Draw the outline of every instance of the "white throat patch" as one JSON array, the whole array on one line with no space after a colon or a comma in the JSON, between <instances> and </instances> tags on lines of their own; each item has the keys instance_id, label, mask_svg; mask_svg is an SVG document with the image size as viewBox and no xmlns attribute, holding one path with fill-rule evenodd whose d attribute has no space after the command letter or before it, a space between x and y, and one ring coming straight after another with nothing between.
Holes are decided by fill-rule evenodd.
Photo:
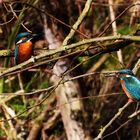
<instances>
[{"instance_id":1,"label":"white throat patch","mask_svg":"<svg viewBox=\"0 0 140 140\"><path fill-rule=\"evenodd\" d=\"M131 76L127 74L126 77L131 77Z\"/></svg>"}]
</instances>

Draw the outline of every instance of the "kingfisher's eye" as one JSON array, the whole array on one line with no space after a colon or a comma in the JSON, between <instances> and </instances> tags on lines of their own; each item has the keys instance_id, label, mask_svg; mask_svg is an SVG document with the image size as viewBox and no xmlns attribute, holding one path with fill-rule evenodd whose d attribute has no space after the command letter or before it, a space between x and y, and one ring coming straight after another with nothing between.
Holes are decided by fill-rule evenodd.
<instances>
[{"instance_id":1,"label":"kingfisher's eye","mask_svg":"<svg viewBox=\"0 0 140 140\"><path fill-rule=\"evenodd\" d=\"M23 40L22 41L26 40L26 37L24 37L19 40Z\"/></svg>"}]
</instances>

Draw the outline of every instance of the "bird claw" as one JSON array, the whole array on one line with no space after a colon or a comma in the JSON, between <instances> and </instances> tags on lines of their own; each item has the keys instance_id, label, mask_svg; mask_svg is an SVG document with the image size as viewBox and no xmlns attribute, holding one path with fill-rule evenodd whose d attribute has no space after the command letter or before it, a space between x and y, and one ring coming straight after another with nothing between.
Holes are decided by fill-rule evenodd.
<instances>
[{"instance_id":1,"label":"bird claw","mask_svg":"<svg viewBox=\"0 0 140 140\"><path fill-rule=\"evenodd\" d=\"M130 98L129 97L128 102L134 102L134 100Z\"/></svg>"},{"instance_id":2,"label":"bird claw","mask_svg":"<svg viewBox=\"0 0 140 140\"><path fill-rule=\"evenodd\" d=\"M34 64L35 62L35 57L33 56L31 56L31 59Z\"/></svg>"}]
</instances>

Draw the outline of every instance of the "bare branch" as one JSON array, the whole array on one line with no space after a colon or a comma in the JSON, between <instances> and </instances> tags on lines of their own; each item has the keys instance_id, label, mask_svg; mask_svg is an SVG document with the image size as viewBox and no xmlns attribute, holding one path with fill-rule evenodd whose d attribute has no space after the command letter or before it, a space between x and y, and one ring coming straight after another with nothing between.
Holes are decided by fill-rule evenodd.
<instances>
[{"instance_id":1,"label":"bare branch","mask_svg":"<svg viewBox=\"0 0 140 140\"><path fill-rule=\"evenodd\" d=\"M102 138L102 136L108 127L111 126L111 125L122 113L131 103L132 102L128 102L121 108L119 108L119 110L111 120L102 128L100 132L96 138L94 138L94 140L98 140Z\"/></svg>"},{"instance_id":2,"label":"bare branch","mask_svg":"<svg viewBox=\"0 0 140 140\"><path fill-rule=\"evenodd\" d=\"M72 38L75 32L75 30L78 30L77 29L87 14L89 10L93 0L87 0L87 1L83 10L81 14L78 18L78 19L73 26L73 27L68 35L63 42L63 46L67 45L70 38L71 39ZM76 29L74 30L72 29Z\"/></svg>"}]
</instances>

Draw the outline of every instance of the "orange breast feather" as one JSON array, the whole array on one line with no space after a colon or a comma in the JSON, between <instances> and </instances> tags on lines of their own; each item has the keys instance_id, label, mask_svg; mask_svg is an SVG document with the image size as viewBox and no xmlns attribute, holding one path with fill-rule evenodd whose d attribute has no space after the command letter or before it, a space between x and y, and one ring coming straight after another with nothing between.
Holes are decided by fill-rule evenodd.
<instances>
[{"instance_id":1,"label":"orange breast feather","mask_svg":"<svg viewBox=\"0 0 140 140\"><path fill-rule=\"evenodd\" d=\"M123 80L119 80L121 81L121 84L122 88L129 99L129 101L133 101L133 99L129 93L127 91L124 85L124 81Z\"/></svg>"},{"instance_id":2,"label":"orange breast feather","mask_svg":"<svg viewBox=\"0 0 140 140\"><path fill-rule=\"evenodd\" d=\"M27 42L20 44L18 50L18 63L21 63L28 60L32 55L32 51L33 47L32 42Z\"/></svg>"}]
</instances>

